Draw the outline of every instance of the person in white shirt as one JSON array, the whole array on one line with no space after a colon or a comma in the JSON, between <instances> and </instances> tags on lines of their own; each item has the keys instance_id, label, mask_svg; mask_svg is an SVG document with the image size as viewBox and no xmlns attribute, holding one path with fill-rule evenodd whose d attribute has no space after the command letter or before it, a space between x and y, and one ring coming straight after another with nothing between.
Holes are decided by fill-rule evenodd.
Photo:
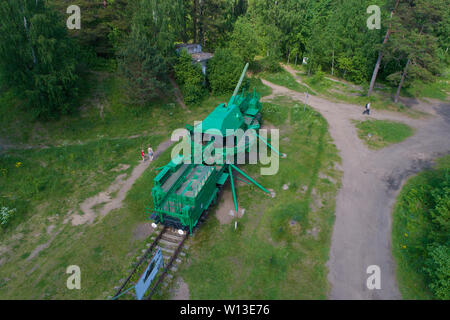
<instances>
[{"instance_id":1,"label":"person in white shirt","mask_svg":"<svg viewBox=\"0 0 450 320\"><path fill-rule=\"evenodd\" d=\"M363 114L368 113L366 114L370 115L370 102L366 104L365 109L363 113Z\"/></svg>"},{"instance_id":2,"label":"person in white shirt","mask_svg":"<svg viewBox=\"0 0 450 320\"><path fill-rule=\"evenodd\" d=\"M154 160L153 159L153 150L150 145L148 148L148 156L150 161Z\"/></svg>"}]
</instances>

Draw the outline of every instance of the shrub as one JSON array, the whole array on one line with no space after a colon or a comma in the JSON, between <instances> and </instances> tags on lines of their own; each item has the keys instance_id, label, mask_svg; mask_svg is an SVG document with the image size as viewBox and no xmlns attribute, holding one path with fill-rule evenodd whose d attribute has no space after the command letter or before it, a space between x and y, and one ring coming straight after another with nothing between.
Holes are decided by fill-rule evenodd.
<instances>
[{"instance_id":1,"label":"shrub","mask_svg":"<svg viewBox=\"0 0 450 320\"><path fill-rule=\"evenodd\" d=\"M313 84L317 84L321 83L324 79L324 77L325 73L322 70L320 65L313 76L312 75L311 82Z\"/></svg>"},{"instance_id":2,"label":"shrub","mask_svg":"<svg viewBox=\"0 0 450 320\"><path fill-rule=\"evenodd\" d=\"M261 61L261 67L262 71L265 71L273 73L279 72L282 70L279 63L279 58L273 55L265 57Z\"/></svg>"},{"instance_id":3,"label":"shrub","mask_svg":"<svg viewBox=\"0 0 450 320\"><path fill-rule=\"evenodd\" d=\"M395 250L394 255L404 261L398 265L402 272L408 268L428 287L436 299L450 299L450 276L450 171L447 167L423 172L409 182L402 191L394 214L393 237L393 243Z\"/></svg>"},{"instance_id":4,"label":"shrub","mask_svg":"<svg viewBox=\"0 0 450 320\"><path fill-rule=\"evenodd\" d=\"M439 299L446 300L450 300L450 247L443 245L433 245L428 248L428 252L429 258L426 260L424 270L428 276L430 280L429 286L432 291Z\"/></svg>"},{"instance_id":5,"label":"shrub","mask_svg":"<svg viewBox=\"0 0 450 320\"><path fill-rule=\"evenodd\" d=\"M181 90L183 94L185 102L188 104L194 104L200 101L205 95L206 91L203 85L204 80L204 76L202 72L199 64L193 64L191 56L187 52L186 50L182 50L174 67L175 76L177 81L181 86Z\"/></svg>"},{"instance_id":6,"label":"shrub","mask_svg":"<svg viewBox=\"0 0 450 320\"><path fill-rule=\"evenodd\" d=\"M0 207L0 225L3 227L5 227L10 221L16 212L16 209L10 209L7 207L2 207L4 206Z\"/></svg>"},{"instance_id":7,"label":"shrub","mask_svg":"<svg viewBox=\"0 0 450 320\"><path fill-rule=\"evenodd\" d=\"M208 63L207 75L213 94L221 94L231 92L233 91L243 70L244 64L243 60L229 49L217 49L214 56Z\"/></svg>"}]
</instances>

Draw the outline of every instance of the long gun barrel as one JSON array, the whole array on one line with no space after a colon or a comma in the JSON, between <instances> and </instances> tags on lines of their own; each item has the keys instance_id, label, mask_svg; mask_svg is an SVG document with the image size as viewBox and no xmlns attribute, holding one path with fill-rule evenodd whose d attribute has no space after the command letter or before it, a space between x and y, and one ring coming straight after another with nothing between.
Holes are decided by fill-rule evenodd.
<instances>
[{"instance_id":1,"label":"long gun barrel","mask_svg":"<svg viewBox=\"0 0 450 320\"><path fill-rule=\"evenodd\" d=\"M246 73L247 69L249 65L249 63L246 63L246 64L240 78L238 83L233 93L233 94L228 103L227 106L231 105L233 103L236 96L239 90Z\"/></svg>"}]
</instances>

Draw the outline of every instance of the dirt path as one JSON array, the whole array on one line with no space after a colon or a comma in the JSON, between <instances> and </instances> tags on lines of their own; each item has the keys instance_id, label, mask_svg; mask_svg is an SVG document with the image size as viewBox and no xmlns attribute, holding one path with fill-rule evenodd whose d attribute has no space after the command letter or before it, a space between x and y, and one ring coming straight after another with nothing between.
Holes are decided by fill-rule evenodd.
<instances>
[{"instance_id":1,"label":"dirt path","mask_svg":"<svg viewBox=\"0 0 450 320\"><path fill-rule=\"evenodd\" d=\"M99 214L102 217L109 213L109 212L122 206L122 203L125 198L127 193L135 182L144 172L152 161L146 161L142 162L134 168L130 176L125 180L126 174L120 174L109 188L93 197L86 199L80 206L83 213L82 215L76 214L72 216L72 225L78 225L87 223L92 223ZM153 160L157 159L159 155L171 146L173 142L169 139L158 146L155 152ZM101 209L95 210L95 206L101 206ZM111 197L112 193L116 193L115 197Z\"/></svg>"},{"instance_id":2,"label":"dirt path","mask_svg":"<svg viewBox=\"0 0 450 320\"><path fill-rule=\"evenodd\" d=\"M328 122L330 133L342 157L343 176L342 185L337 197L336 208L336 219L333 232L329 260L327 264L329 271L328 278L332 287L328 298L335 299L401 299L395 277L395 269L391 248L391 211L397 195L406 178L430 166L435 158L450 152L450 105L442 102L434 103L427 107L435 111L435 115L422 119L412 119L398 113L374 110L371 119L386 119L404 122L415 128L416 132L413 136L398 144L392 145L377 151L369 150L358 137L352 119L360 120L369 118L362 115L363 107L342 103L334 103L320 97L309 95L308 104L320 112ZM369 275L365 272L370 265L378 265L381 270L381 290L369 290L365 284ZM272 88L274 95L286 95L304 104L305 95L263 80L264 84Z\"/></svg>"},{"instance_id":3,"label":"dirt path","mask_svg":"<svg viewBox=\"0 0 450 320\"><path fill-rule=\"evenodd\" d=\"M297 73L300 72L294 69L290 66L289 65L281 64L282 67L293 76L296 81L300 84L306 87L310 90L310 93L312 93L316 94L315 90L312 89L309 85L302 81L301 77L298 76Z\"/></svg>"},{"instance_id":4,"label":"dirt path","mask_svg":"<svg viewBox=\"0 0 450 320\"><path fill-rule=\"evenodd\" d=\"M181 91L173 78L169 77L169 79L174 89L174 93L176 98L177 103L184 109L186 109L189 113L190 111L185 104L184 101Z\"/></svg>"}]
</instances>

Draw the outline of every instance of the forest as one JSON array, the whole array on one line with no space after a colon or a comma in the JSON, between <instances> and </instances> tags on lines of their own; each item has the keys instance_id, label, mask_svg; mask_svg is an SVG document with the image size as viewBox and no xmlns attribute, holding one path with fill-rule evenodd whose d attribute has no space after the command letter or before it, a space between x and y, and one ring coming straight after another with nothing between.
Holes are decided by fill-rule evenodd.
<instances>
[{"instance_id":1,"label":"forest","mask_svg":"<svg viewBox=\"0 0 450 320\"><path fill-rule=\"evenodd\" d=\"M206 0L107 0L103 2L87 0L36 0L8 1L0 3L0 85L2 89L13 88L23 101L23 105L35 118L48 119L74 112L80 93L79 88L85 74L101 66L117 73L124 81L124 86L130 88L126 103L150 107L152 99L163 96L170 85L170 77L175 78L181 87L187 103L196 103L210 91L215 93L230 90L238 75L238 70L245 62L249 62L253 71L277 71L279 61L297 64L307 61L308 76L325 72L365 86L370 96L377 80L397 89L396 103L402 88L417 82L432 83L448 65L449 25L449 7L445 0L376 0L372 1L354 0ZM175 48L176 43L200 43L205 52L215 52L205 80L197 67L187 65L185 56L177 56ZM70 30L66 28L67 7L73 4L80 6L81 28ZM370 15L365 11L370 4L380 7L380 29L368 29L366 21Z\"/></svg>"}]
</instances>

